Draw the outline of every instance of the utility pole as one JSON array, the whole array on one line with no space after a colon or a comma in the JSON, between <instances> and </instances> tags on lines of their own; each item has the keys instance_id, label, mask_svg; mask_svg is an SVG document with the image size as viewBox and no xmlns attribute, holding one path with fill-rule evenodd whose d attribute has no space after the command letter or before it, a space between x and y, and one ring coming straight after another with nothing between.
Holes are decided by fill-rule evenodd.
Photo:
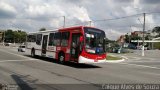
<instances>
[{"instance_id":1,"label":"utility pole","mask_svg":"<svg viewBox=\"0 0 160 90\"><path fill-rule=\"evenodd\" d=\"M145 36L144 38L145 28L145 15L147 14L143 13L144 17L143 30L143 39L142 52L142 56L144 56L144 44Z\"/></svg>"},{"instance_id":2,"label":"utility pole","mask_svg":"<svg viewBox=\"0 0 160 90\"><path fill-rule=\"evenodd\" d=\"M131 32L130 36L129 37L129 43L130 45L132 33L133 29L132 31L132 26L130 26Z\"/></svg>"},{"instance_id":3,"label":"utility pole","mask_svg":"<svg viewBox=\"0 0 160 90\"><path fill-rule=\"evenodd\" d=\"M63 16L64 19L63 28L65 28L65 22L66 24L65 16Z\"/></svg>"}]
</instances>

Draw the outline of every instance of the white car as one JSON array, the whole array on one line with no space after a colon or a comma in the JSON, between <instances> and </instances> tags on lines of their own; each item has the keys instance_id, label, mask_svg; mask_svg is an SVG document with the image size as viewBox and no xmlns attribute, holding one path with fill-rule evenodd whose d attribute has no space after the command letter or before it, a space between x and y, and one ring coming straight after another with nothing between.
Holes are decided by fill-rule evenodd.
<instances>
[{"instance_id":1,"label":"white car","mask_svg":"<svg viewBox=\"0 0 160 90\"><path fill-rule=\"evenodd\" d=\"M18 47L18 52L25 52L25 45L22 45Z\"/></svg>"}]
</instances>

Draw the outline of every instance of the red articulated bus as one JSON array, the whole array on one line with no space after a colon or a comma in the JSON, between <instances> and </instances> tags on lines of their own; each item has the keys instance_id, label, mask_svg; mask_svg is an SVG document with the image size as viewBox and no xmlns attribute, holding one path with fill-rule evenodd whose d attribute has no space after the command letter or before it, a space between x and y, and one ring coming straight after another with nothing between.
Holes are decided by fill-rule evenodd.
<instances>
[{"instance_id":1,"label":"red articulated bus","mask_svg":"<svg viewBox=\"0 0 160 90\"><path fill-rule=\"evenodd\" d=\"M33 57L36 55L52 58L58 60L62 63L66 62L67 61L79 63L102 63L106 61L106 56L105 45L105 41L106 35L105 37L105 32L99 29L92 27L80 26L76 26L78 27L63 28L55 31L53 30L41 31L33 33L29 33L27 37L26 48L26 53L31 54L32 58Z\"/></svg>"}]
</instances>

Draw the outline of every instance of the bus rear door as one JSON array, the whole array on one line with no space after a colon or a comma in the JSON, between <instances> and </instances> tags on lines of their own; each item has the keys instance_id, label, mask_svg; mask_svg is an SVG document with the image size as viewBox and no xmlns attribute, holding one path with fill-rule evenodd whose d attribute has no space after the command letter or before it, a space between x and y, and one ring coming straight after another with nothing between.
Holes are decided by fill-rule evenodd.
<instances>
[{"instance_id":1,"label":"bus rear door","mask_svg":"<svg viewBox=\"0 0 160 90\"><path fill-rule=\"evenodd\" d=\"M42 56L45 56L46 55L47 45L48 35L44 35L43 37L42 48Z\"/></svg>"}]
</instances>

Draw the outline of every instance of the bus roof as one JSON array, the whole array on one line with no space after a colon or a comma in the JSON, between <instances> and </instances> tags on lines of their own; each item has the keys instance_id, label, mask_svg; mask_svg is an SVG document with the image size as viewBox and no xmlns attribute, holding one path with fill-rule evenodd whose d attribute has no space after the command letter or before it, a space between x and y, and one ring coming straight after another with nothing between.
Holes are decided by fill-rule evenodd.
<instances>
[{"instance_id":1,"label":"bus roof","mask_svg":"<svg viewBox=\"0 0 160 90\"><path fill-rule=\"evenodd\" d=\"M34 32L30 32L27 34L34 34L41 33L54 32L59 31L57 30L48 30L44 31L40 31Z\"/></svg>"},{"instance_id":2,"label":"bus roof","mask_svg":"<svg viewBox=\"0 0 160 90\"><path fill-rule=\"evenodd\" d=\"M59 29L59 31L68 30L77 29L87 27L88 27L90 26L75 26L71 27L63 28ZM95 28L96 27L89 27L91 28Z\"/></svg>"},{"instance_id":3,"label":"bus roof","mask_svg":"<svg viewBox=\"0 0 160 90\"><path fill-rule=\"evenodd\" d=\"M27 34L34 34L41 33L54 32L60 31L69 30L77 29L87 27L91 28L95 28L96 27L83 26L72 26L74 27L69 27L63 28L52 30L40 31L34 32L30 32Z\"/></svg>"}]
</instances>

